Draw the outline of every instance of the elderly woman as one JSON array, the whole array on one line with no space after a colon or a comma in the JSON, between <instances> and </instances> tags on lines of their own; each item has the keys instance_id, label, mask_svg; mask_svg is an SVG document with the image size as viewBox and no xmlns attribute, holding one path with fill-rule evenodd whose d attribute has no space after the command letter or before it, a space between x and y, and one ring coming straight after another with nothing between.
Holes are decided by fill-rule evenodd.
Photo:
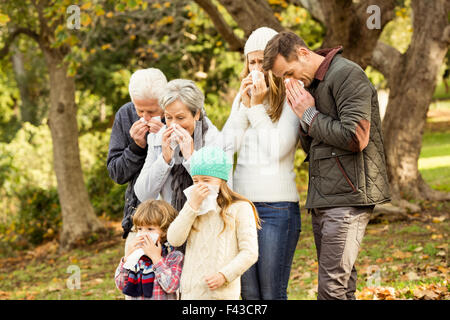
<instances>
[{"instance_id":1,"label":"elderly woman","mask_svg":"<svg viewBox=\"0 0 450 320\"><path fill-rule=\"evenodd\" d=\"M194 152L205 146L219 146L231 156L231 145L225 144L221 134L218 130L206 117L204 107L204 95L192 80L177 79L171 81L167 84L166 91L159 101L164 113L166 124L159 132L148 134L148 152L144 165L136 182L134 188L136 195L141 202L150 199L162 199L172 204L175 209L181 210L186 200L183 190L194 184L190 175L190 159ZM232 186L231 179L228 184Z\"/></svg>"}]
</instances>

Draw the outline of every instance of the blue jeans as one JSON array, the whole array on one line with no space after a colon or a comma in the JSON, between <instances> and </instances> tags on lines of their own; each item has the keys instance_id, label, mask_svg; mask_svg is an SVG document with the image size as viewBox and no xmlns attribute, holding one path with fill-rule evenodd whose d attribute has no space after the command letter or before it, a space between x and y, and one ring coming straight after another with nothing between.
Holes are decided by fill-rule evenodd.
<instances>
[{"instance_id":1,"label":"blue jeans","mask_svg":"<svg viewBox=\"0 0 450 320\"><path fill-rule=\"evenodd\" d=\"M262 227L258 232L259 257L257 262L241 276L241 296L243 300L287 300L287 289L291 268L293 258L301 229L301 222L299 206L298 202L254 202L260 218Z\"/></svg>"}]
</instances>

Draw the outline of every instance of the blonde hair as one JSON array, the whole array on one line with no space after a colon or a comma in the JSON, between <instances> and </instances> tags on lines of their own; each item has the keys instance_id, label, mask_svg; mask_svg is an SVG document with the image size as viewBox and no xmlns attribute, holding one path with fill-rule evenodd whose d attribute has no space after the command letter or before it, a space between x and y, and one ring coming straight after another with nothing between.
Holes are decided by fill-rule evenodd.
<instances>
[{"instance_id":1,"label":"blonde hair","mask_svg":"<svg viewBox=\"0 0 450 320\"><path fill-rule=\"evenodd\" d=\"M137 227L154 225L159 226L163 233L161 236L162 240L166 238L167 231L171 223L176 217L178 213L170 204L165 201L161 200L155 200L151 199L143 202L138 206L133 216L133 226L135 232Z\"/></svg>"},{"instance_id":2,"label":"blonde hair","mask_svg":"<svg viewBox=\"0 0 450 320\"><path fill-rule=\"evenodd\" d=\"M272 122L278 121L281 116L286 95L286 91L283 79L276 77L270 69L267 73L268 74L267 78L265 75L266 83L269 87L269 103L270 107L267 112ZM240 75L240 81L247 77L249 73L248 60L248 56L245 56L244 68Z\"/></svg>"},{"instance_id":3,"label":"blonde hair","mask_svg":"<svg viewBox=\"0 0 450 320\"><path fill-rule=\"evenodd\" d=\"M227 213L230 206L234 203L239 201L243 201L247 202L251 205L256 223L257 229L261 229L260 219L258 214L256 208L252 202L243 196L237 193L230 189L225 180L222 180L219 189L219 193L217 198L217 202L221 210L220 214L223 221L224 222L224 226L219 235L224 232L226 228L230 226L229 216L228 218ZM199 230L196 227L200 219L202 219L203 215L197 216L193 224L191 229L196 232Z\"/></svg>"}]
</instances>

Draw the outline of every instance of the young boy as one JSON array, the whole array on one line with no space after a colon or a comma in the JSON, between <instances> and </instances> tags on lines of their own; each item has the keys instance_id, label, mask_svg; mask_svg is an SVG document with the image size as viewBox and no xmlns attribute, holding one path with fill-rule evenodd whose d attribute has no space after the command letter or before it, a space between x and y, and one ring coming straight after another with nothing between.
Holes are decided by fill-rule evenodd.
<instances>
[{"instance_id":1,"label":"young boy","mask_svg":"<svg viewBox=\"0 0 450 320\"><path fill-rule=\"evenodd\" d=\"M137 232L136 237L130 241L126 256L121 259L120 263L115 272L115 280L117 288L125 294L126 300L177 300L176 292L179 287L180 278L184 255L179 251L175 250L166 240L166 236L169 225L174 220L178 213L171 205L164 201L160 200L147 200L139 205L133 217L133 225Z\"/></svg>"}]
</instances>

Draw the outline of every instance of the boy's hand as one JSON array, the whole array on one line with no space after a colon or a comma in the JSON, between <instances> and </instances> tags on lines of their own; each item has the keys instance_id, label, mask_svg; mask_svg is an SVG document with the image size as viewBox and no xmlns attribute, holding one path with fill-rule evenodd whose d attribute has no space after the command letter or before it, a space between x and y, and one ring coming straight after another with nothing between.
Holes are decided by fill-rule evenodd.
<instances>
[{"instance_id":1,"label":"boy's hand","mask_svg":"<svg viewBox=\"0 0 450 320\"><path fill-rule=\"evenodd\" d=\"M161 253L162 253L162 249L161 245L159 241L155 244L151 238L147 233L143 238L144 239L143 243L142 248L144 251L145 255L146 255L151 259L153 264L154 264L158 263L161 259L162 258Z\"/></svg>"},{"instance_id":2,"label":"boy's hand","mask_svg":"<svg viewBox=\"0 0 450 320\"><path fill-rule=\"evenodd\" d=\"M199 210L200 207L205 198L208 196L209 192L209 188L205 185L201 184L198 184L192 189L190 197L189 204L195 211Z\"/></svg>"},{"instance_id":3,"label":"boy's hand","mask_svg":"<svg viewBox=\"0 0 450 320\"><path fill-rule=\"evenodd\" d=\"M223 274L219 272L216 273L209 276L205 277L205 280L210 290L214 290L222 286L226 281L226 280Z\"/></svg>"},{"instance_id":4,"label":"boy's hand","mask_svg":"<svg viewBox=\"0 0 450 320\"><path fill-rule=\"evenodd\" d=\"M128 254L124 257L124 263L130 254L131 255L136 249L142 248L142 244L143 240L142 237L138 236L136 236L133 240L132 239L128 245L127 250Z\"/></svg>"}]
</instances>

